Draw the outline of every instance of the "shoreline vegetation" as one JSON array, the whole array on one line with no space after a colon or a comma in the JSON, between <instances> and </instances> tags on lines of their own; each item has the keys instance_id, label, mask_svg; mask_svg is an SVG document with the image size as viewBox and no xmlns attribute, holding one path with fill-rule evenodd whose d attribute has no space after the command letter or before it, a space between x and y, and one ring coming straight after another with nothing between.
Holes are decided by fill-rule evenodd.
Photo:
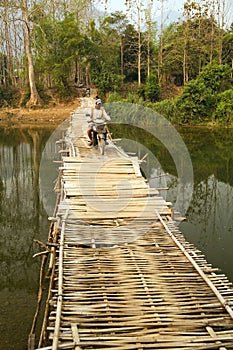
<instances>
[{"instance_id":1,"label":"shoreline vegetation","mask_svg":"<svg viewBox=\"0 0 233 350\"><path fill-rule=\"evenodd\" d=\"M0 109L0 127L24 127L28 125L41 127L44 126L57 126L65 120L69 118L71 113L80 105L78 97L76 100L70 101L66 103L57 103L56 105L33 109L29 108L24 108L20 107L16 108L11 108L9 107ZM180 123L177 119L177 122L173 120L169 120L171 118L167 118L173 125L177 127L182 127L186 128L191 127L196 127L200 128L204 127L211 128L233 128L233 124L228 122L222 122L210 120L195 122L193 121L189 123ZM123 100L121 100L116 102L127 102ZM166 118L166 116L161 113L160 114ZM149 105L148 108L152 108Z\"/></svg>"},{"instance_id":2,"label":"shoreline vegetation","mask_svg":"<svg viewBox=\"0 0 233 350\"><path fill-rule=\"evenodd\" d=\"M136 104L149 108L163 116L175 126L183 126L208 125L212 127L233 127L233 68L232 64L233 30L233 23L227 23L227 10L223 1L217 0L209 1L185 1L181 9L180 18L167 24L155 20L152 7L147 7L146 2L126 1L128 7L126 12L101 13L93 11L92 2L68 0L65 7L63 2L52 1L53 6L37 0L30 2L25 0L24 6L7 1L0 10L0 22L2 26L2 35L4 39L0 45L0 108L5 108L0 115L1 119L10 123L26 120L37 123L41 119L55 122L66 117L66 112L58 112L80 96L85 96L87 87L91 89L91 93L96 90L104 102L109 103L118 101ZM145 115L147 124L152 121ZM106 0L106 11L109 4Z\"/></svg>"},{"instance_id":3,"label":"shoreline vegetation","mask_svg":"<svg viewBox=\"0 0 233 350\"><path fill-rule=\"evenodd\" d=\"M181 12L181 17L175 21L168 24L155 22L153 6L148 8L145 2L126 1L128 7L126 13L120 11L99 14L92 6L92 1L80 1L68 0L65 8L62 3L52 1L53 7L36 0L16 6L14 2L5 2L0 11L0 22L2 26L2 44L0 44L0 110L1 123L47 120L53 122L65 119L79 97L85 96L87 87L91 89L92 97L96 90L104 103L121 102L133 103L151 109L166 118L175 126L192 126L233 127L233 67L232 63L233 31L233 23L226 25L227 13L224 1L214 0L185 0ZM148 124L154 121L145 114L145 119ZM108 0L105 8L110 10Z\"/></svg>"}]
</instances>

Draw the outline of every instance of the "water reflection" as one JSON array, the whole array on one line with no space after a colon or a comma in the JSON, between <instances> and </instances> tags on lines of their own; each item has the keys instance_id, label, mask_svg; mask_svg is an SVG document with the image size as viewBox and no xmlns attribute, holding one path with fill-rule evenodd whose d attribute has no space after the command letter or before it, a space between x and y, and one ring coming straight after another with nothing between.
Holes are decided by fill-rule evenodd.
<instances>
[{"instance_id":1,"label":"water reflection","mask_svg":"<svg viewBox=\"0 0 233 350\"><path fill-rule=\"evenodd\" d=\"M190 128L179 130L190 152L194 169L195 179L195 186L192 201L187 214L187 222L182 223L180 227L188 240L192 242L204 252L208 260L215 266L219 267L228 277L233 283L233 258L232 254L233 234L233 148L233 129L224 129L210 130L206 128Z\"/></svg>"},{"instance_id":2,"label":"water reflection","mask_svg":"<svg viewBox=\"0 0 233 350\"><path fill-rule=\"evenodd\" d=\"M181 223L179 227L188 240L196 245L200 250L204 252L209 262L218 267L227 275L229 279L233 282L233 256L232 256L233 232L233 141L231 129L224 129L210 130L206 128L180 128L179 131L189 151L194 171L194 187L192 199L186 214L186 221ZM136 152L142 159L147 153L146 163L142 163L142 168L143 172L148 179L151 186L161 188L168 188L168 190L161 190L161 193L166 200L175 203L177 195L177 177L176 168L168 150L151 135L147 133L143 133L141 129L123 127L119 125L112 125L114 137L133 138L136 142L134 147L132 142L119 141L123 148L129 152ZM188 182L184 185L183 192L183 204L190 200L186 195L190 191ZM183 208L178 208L181 212Z\"/></svg>"},{"instance_id":3,"label":"water reflection","mask_svg":"<svg viewBox=\"0 0 233 350\"><path fill-rule=\"evenodd\" d=\"M180 228L184 233L189 241L193 242L197 246L204 252L209 261L211 261L214 266L220 267L229 278L233 282L233 272L232 265L233 259L232 255L233 237L233 187L228 184L218 181L216 177L213 175L207 179L198 184L195 188L192 201L188 215L188 221L183 223Z\"/></svg>"},{"instance_id":4,"label":"water reflection","mask_svg":"<svg viewBox=\"0 0 233 350\"><path fill-rule=\"evenodd\" d=\"M42 153L41 158L39 172L40 197L43 202L43 205L48 215L49 216L53 216L57 193L55 188L56 182L59 172L59 168L61 156L60 152L63 148L61 140L64 139L65 132L69 126L70 122L70 118L68 118L56 128L47 141Z\"/></svg>"},{"instance_id":5,"label":"water reflection","mask_svg":"<svg viewBox=\"0 0 233 350\"><path fill-rule=\"evenodd\" d=\"M29 332L36 303L38 284L38 273L40 266L40 259L33 260L32 255L38 251L38 247L32 242L34 238L42 240L46 240L48 229L48 225L47 216L43 209L39 196L39 166L42 149L50 133L49 130L30 129L0 129L0 227L1 231L0 242L0 349L26 349L27 337Z\"/></svg>"},{"instance_id":6,"label":"water reflection","mask_svg":"<svg viewBox=\"0 0 233 350\"><path fill-rule=\"evenodd\" d=\"M38 252L38 248L33 242L34 238L46 241L48 232L47 208L53 208L48 199L53 192L54 171L51 179L47 177L53 167L50 156L55 150L53 141L47 145L41 162L43 149L53 130L36 128L22 129L0 129L0 282L0 348L10 350L25 350L37 299L37 287L40 265L40 259L32 260L33 253ZM187 221L182 223L180 227L187 239L201 249L213 265L221 268L233 282L232 259L231 249L233 242L233 147L232 132L228 130L211 131L204 129L180 129L179 131L188 149L192 160L195 184L191 203L186 213ZM127 130L126 127L117 126L111 130L115 138L123 137L137 142L124 142L120 145L129 152L136 152L141 159L146 156L142 165L142 170L152 186L161 188L162 195L169 201L174 202L177 195L177 173L175 165L169 153L163 145L149 135L133 129ZM41 171L44 176L42 181L47 190L41 192L40 183ZM183 193L189 193L188 182ZM44 157L45 153L49 158Z\"/></svg>"}]
</instances>

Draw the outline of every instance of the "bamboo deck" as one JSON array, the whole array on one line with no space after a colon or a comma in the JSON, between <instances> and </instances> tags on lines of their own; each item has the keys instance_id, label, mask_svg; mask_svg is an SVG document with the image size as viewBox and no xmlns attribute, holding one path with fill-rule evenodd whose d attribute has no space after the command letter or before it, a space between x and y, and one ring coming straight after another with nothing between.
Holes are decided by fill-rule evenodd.
<instances>
[{"instance_id":1,"label":"bamboo deck","mask_svg":"<svg viewBox=\"0 0 233 350\"><path fill-rule=\"evenodd\" d=\"M166 202L155 189L150 189L140 172L138 159L127 156L111 143L106 148L106 155L100 156L98 151L87 146L85 112L88 100L84 99L81 107L76 110L71 119L71 124L64 140L64 145L69 154L62 157L59 180L55 189L59 195L49 239L50 244L54 246L50 266L52 271L46 311L39 345L39 349L69 349L82 350L93 349L104 350L109 349L120 350L139 349L233 349L233 289L227 278L206 262L205 258L200 251L186 241L171 219L171 203Z\"/></svg>"}]
</instances>

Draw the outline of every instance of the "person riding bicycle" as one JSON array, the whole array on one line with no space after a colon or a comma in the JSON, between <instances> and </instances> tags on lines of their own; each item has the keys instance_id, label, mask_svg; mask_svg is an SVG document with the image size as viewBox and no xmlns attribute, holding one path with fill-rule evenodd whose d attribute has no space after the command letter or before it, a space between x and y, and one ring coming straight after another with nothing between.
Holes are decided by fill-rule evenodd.
<instances>
[{"instance_id":1,"label":"person riding bicycle","mask_svg":"<svg viewBox=\"0 0 233 350\"><path fill-rule=\"evenodd\" d=\"M95 102L95 107L90 109L91 110L87 113L86 113L88 124L87 134L89 138L89 145L92 145L94 140L93 139L93 126L96 125L105 124L109 121L111 121L111 119L106 112L102 106L102 103L100 98L97 98ZM106 142L107 134L107 132L104 133L105 142Z\"/></svg>"}]
</instances>

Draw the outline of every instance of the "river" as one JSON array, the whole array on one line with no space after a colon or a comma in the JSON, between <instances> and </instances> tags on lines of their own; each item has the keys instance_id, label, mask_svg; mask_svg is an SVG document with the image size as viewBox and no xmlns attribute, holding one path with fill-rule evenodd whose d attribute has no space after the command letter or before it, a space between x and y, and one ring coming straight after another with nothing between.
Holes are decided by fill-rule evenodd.
<instances>
[{"instance_id":1,"label":"river","mask_svg":"<svg viewBox=\"0 0 233 350\"><path fill-rule=\"evenodd\" d=\"M32 257L42 249L33 241L36 239L45 242L47 238L49 227L48 217L50 213L48 207L49 197L54 198L53 183L48 183L46 193L41 190L40 171L50 179L57 175L52 165L40 168L41 161L45 144L53 153L54 149L53 143L47 143L54 128L36 126L24 127L19 128L11 127L0 127L0 304L0 349L9 350L25 350L36 306L39 274L41 257ZM179 134L187 148L193 166L193 178L188 191L184 189L184 198L185 213L177 214L186 217L186 221L182 221L179 226L187 240L195 244L205 255L210 263L219 268L233 281L233 257L232 253L233 239L233 136L232 129L220 129L192 128L177 128ZM117 143L128 152L136 152L145 160L142 164L142 170L151 185L162 188L161 193L169 201L175 202L177 198L177 179L179 175L170 152L152 136L143 136L140 130L129 130L115 126L112 131L114 137L123 139ZM137 140L132 143L128 142L129 139ZM168 186L168 190L163 189Z\"/></svg>"}]
</instances>

